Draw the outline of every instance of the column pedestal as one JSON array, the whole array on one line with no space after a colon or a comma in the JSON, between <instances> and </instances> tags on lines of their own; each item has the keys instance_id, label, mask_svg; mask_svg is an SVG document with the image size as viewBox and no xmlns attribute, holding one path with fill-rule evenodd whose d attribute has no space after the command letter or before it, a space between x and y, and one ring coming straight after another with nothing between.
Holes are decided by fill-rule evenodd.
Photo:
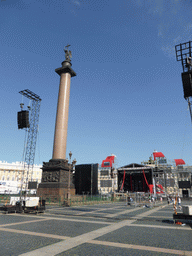
<instances>
[{"instance_id":1,"label":"column pedestal","mask_svg":"<svg viewBox=\"0 0 192 256\"><path fill-rule=\"evenodd\" d=\"M42 199L45 199L48 203L50 199L50 201L53 202L59 201L59 199L62 203L66 197L67 199L68 188L69 172L71 168L71 164L69 164L67 160L63 159L52 159L48 161L50 162L43 162L42 173L42 181L39 185L37 192L37 196L42 197ZM70 191L71 195L75 195L75 190L73 182L73 176L72 171L71 169L70 180Z\"/></svg>"}]
</instances>

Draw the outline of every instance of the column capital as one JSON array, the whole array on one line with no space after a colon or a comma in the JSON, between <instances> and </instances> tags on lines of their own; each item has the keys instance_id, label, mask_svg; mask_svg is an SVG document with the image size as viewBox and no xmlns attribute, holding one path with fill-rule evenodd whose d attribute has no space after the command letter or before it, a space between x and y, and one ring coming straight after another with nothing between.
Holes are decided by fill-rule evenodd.
<instances>
[{"instance_id":1,"label":"column capital","mask_svg":"<svg viewBox=\"0 0 192 256\"><path fill-rule=\"evenodd\" d=\"M61 75L63 73L70 73L71 77L77 76L76 75L75 71L71 68L72 65L70 61L65 60L65 61L62 62L62 67L55 69L55 72L59 75Z\"/></svg>"}]
</instances>

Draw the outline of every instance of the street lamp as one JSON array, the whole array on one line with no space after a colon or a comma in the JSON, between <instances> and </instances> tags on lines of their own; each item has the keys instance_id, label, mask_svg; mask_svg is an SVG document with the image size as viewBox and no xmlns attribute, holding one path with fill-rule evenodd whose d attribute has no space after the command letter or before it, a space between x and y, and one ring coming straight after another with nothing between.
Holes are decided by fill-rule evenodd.
<instances>
[{"instance_id":1,"label":"street lamp","mask_svg":"<svg viewBox=\"0 0 192 256\"><path fill-rule=\"evenodd\" d=\"M68 201L68 205L70 205L70 201L71 195L70 187L71 179L70 181L71 177L71 169L73 169L73 167L74 167L76 163L76 159L73 160L71 164L72 153L70 150L69 157L70 161L69 165L69 169L68 182L68 191L67 195Z\"/></svg>"}]
</instances>

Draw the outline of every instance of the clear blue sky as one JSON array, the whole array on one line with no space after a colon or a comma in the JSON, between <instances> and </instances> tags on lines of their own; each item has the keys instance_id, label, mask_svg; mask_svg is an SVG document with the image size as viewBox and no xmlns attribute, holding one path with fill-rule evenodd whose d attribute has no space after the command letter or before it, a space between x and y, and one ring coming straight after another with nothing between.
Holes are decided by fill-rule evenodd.
<instances>
[{"instance_id":1,"label":"clear blue sky","mask_svg":"<svg viewBox=\"0 0 192 256\"><path fill-rule=\"evenodd\" d=\"M181 77L182 68L181 63L176 61L174 45L192 40L192 5L191 1L169 0L54 0L0 0L0 68L1 76L0 81L1 95L0 106L1 110L0 135L0 160L9 162L22 160L25 131L17 129L17 113L20 109L21 96L18 92L25 89L31 90L42 98L39 126L39 134L36 150L35 164L51 160L59 83L59 77L54 70L60 67L64 57L63 47L71 43L72 59L72 67L77 74L71 81L67 152L72 151L72 158L77 158L77 164L90 163L99 163L113 152L117 157L117 165L121 166L127 164L140 162L148 159L154 149L163 152L168 159L183 158L188 165L192 165L192 127L186 101L184 100ZM28 104L28 100L24 98L25 108Z\"/></svg>"}]
</instances>

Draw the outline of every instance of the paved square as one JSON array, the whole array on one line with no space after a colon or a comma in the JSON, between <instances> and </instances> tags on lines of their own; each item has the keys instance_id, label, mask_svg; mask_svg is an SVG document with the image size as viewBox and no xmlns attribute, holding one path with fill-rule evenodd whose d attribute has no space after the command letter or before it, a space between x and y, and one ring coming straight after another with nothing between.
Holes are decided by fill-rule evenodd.
<instances>
[{"instance_id":1,"label":"paved square","mask_svg":"<svg viewBox=\"0 0 192 256\"><path fill-rule=\"evenodd\" d=\"M56 219L50 219L48 220L46 219L36 223L35 222L31 224L32 223L25 224L15 225L7 227L8 228L33 232L49 234L57 234L55 235L74 237L95 230L104 226L107 226L104 224L100 224L90 223L79 221L67 221L59 219L55 220Z\"/></svg>"},{"instance_id":2,"label":"paved square","mask_svg":"<svg viewBox=\"0 0 192 256\"><path fill-rule=\"evenodd\" d=\"M8 255L15 256L19 255L22 253L27 253L34 250L38 249L51 244L59 242L61 240L57 239L41 237L41 239L40 240L38 236L33 236L24 234L1 231L0 232L0 242L1 246L0 253L1 256L10 256Z\"/></svg>"},{"instance_id":3,"label":"paved square","mask_svg":"<svg viewBox=\"0 0 192 256\"><path fill-rule=\"evenodd\" d=\"M107 234L96 239L96 240L103 241L115 242L119 243L128 244L151 246L170 249L184 250L188 251L191 250L192 246L191 244L192 240L192 234L191 230L181 230L177 229L173 230L168 229L168 230L157 228L151 227L144 227L134 226L134 223L133 226L126 226L122 228Z\"/></svg>"},{"instance_id":4,"label":"paved square","mask_svg":"<svg viewBox=\"0 0 192 256\"><path fill-rule=\"evenodd\" d=\"M30 214L0 214L0 232L1 256L14 255L31 256L76 255L80 256L88 255L92 256L105 255L115 256L122 255L192 255L192 231L189 225L182 226L174 224L172 216L173 212L172 205L167 205L166 203L160 204L150 208L129 206L125 205L125 201L120 203L115 203L98 205L74 207L69 208L61 207L47 207L45 214L36 215Z\"/></svg>"}]
</instances>

